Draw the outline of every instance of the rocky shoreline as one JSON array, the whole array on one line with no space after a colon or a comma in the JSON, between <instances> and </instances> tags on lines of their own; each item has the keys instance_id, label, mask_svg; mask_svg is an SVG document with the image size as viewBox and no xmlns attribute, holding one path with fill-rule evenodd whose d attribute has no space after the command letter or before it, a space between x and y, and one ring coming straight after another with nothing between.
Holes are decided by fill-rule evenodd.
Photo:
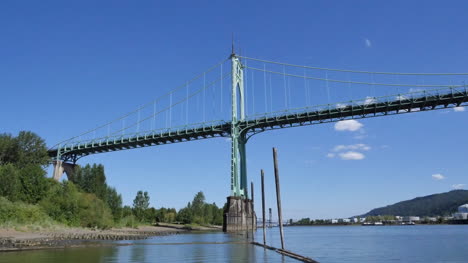
<instances>
[{"instance_id":1,"label":"rocky shoreline","mask_svg":"<svg viewBox=\"0 0 468 263\"><path fill-rule=\"evenodd\" d=\"M8 229L0 229L0 252L26 250L50 248L60 248L73 247L94 246L127 245L127 244L108 242L100 242L103 241L135 240L145 239L152 236L161 236L185 233L189 231L183 227L175 228L177 227L143 226L145 227L113 229L105 230L97 230L77 228L72 228L25 232Z\"/></svg>"}]
</instances>

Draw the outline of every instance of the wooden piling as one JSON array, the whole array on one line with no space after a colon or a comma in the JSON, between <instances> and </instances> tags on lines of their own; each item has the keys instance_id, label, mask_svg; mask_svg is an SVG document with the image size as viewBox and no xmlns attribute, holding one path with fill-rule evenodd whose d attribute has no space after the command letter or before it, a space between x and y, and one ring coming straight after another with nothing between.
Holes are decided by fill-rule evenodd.
<instances>
[{"instance_id":1,"label":"wooden piling","mask_svg":"<svg viewBox=\"0 0 468 263\"><path fill-rule=\"evenodd\" d=\"M303 262L312 263L318 263L318 262L308 257L303 256L287 250L281 249L266 245L255 242L251 242L251 244L265 248L276 252L285 256L287 256Z\"/></svg>"},{"instance_id":2,"label":"wooden piling","mask_svg":"<svg viewBox=\"0 0 468 263\"><path fill-rule=\"evenodd\" d=\"M264 172L262 168L261 173L261 182L262 200L262 219L263 237L263 244L266 245L266 224L265 203L265 199L264 182Z\"/></svg>"},{"instance_id":3,"label":"wooden piling","mask_svg":"<svg viewBox=\"0 0 468 263\"><path fill-rule=\"evenodd\" d=\"M276 192L277 200L277 204L278 216L280 232L281 244L282 250L286 249L285 248L284 243L283 223L282 216L281 202L280 189L279 174L277 156L277 150L278 149L274 148L273 149L274 170L275 176Z\"/></svg>"},{"instance_id":4,"label":"wooden piling","mask_svg":"<svg viewBox=\"0 0 468 263\"><path fill-rule=\"evenodd\" d=\"M252 181L251 184L251 210L252 220L251 221L252 225L252 231L253 233L256 229L255 220L256 219L254 211L254 185ZM252 239L254 239L254 233L252 236Z\"/></svg>"}]
</instances>

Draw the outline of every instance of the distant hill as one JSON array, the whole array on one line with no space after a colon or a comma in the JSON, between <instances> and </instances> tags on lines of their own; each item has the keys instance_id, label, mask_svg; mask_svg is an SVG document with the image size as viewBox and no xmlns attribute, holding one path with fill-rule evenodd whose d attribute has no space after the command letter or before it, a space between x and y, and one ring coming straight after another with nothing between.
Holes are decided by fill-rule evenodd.
<instances>
[{"instance_id":1,"label":"distant hill","mask_svg":"<svg viewBox=\"0 0 468 263\"><path fill-rule=\"evenodd\" d=\"M388 206L374 209L361 216L391 215L400 216L427 216L450 215L457 210L458 206L468 203L468 190L454 190L449 192L430 195L396 203Z\"/></svg>"}]
</instances>

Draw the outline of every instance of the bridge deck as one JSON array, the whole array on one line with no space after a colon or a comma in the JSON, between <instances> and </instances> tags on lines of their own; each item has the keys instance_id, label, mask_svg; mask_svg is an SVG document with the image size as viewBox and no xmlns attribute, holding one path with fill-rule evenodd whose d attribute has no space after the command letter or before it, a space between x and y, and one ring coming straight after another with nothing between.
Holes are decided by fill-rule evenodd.
<instances>
[{"instance_id":1,"label":"bridge deck","mask_svg":"<svg viewBox=\"0 0 468 263\"><path fill-rule=\"evenodd\" d=\"M251 135L267 130L332 122L349 119L357 119L433 110L444 108L462 106L468 102L468 93L466 89L449 88L428 92L421 92L401 95L397 98L391 96L384 98L376 98L371 101L353 101L346 105L329 105L306 108L280 113L263 115L256 118L240 122L239 125L243 131ZM92 154L129 149L196 140L216 137L229 136L231 131L231 123L224 122L215 124L198 127L189 127L177 129L118 137L106 138L66 145L57 149L52 149L48 152L50 157L55 158L59 155L62 160L68 161Z\"/></svg>"},{"instance_id":2,"label":"bridge deck","mask_svg":"<svg viewBox=\"0 0 468 263\"><path fill-rule=\"evenodd\" d=\"M364 100L360 101L352 101L350 104L331 107L328 104L323 107L318 106L313 108L298 109L295 113L277 114L273 116L264 116L249 120L242 124L244 129L251 133L256 133L267 130L291 127L316 124L332 122L349 119L357 119L391 115L423 111L434 110L444 108L460 106L468 102L468 91L465 89L458 90L451 88L447 89L442 89L447 92L441 93L437 92L439 91L410 93L411 97L406 97L407 94L399 95L400 99L388 100L388 97L398 98L394 96L383 97L387 100L381 101L376 97L372 103L368 103ZM423 94L415 97L414 94Z\"/></svg>"}]
</instances>

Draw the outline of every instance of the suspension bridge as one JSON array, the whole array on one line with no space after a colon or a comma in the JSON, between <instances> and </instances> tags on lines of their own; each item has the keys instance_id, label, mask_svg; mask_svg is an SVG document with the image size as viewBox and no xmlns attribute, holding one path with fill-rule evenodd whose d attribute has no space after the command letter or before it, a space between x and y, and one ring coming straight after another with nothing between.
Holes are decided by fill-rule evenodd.
<instances>
[{"instance_id":1,"label":"suspension bridge","mask_svg":"<svg viewBox=\"0 0 468 263\"><path fill-rule=\"evenodd\" d=\"M65 171L70 178L78 159L93 154L213 138L226 137L231 139L231 195L240 199L248 199L246 145L251 136L270 130L383 116L395 115L466 106L468 102L467 86L465 83L468 73L412 73L378 72L312 67L271 61L232 54L231 56L199 75L151 102L147 103L120 117L57 144L48 151L54 163L54 178L59 179Z\"/></svg>"}]
</instances>

